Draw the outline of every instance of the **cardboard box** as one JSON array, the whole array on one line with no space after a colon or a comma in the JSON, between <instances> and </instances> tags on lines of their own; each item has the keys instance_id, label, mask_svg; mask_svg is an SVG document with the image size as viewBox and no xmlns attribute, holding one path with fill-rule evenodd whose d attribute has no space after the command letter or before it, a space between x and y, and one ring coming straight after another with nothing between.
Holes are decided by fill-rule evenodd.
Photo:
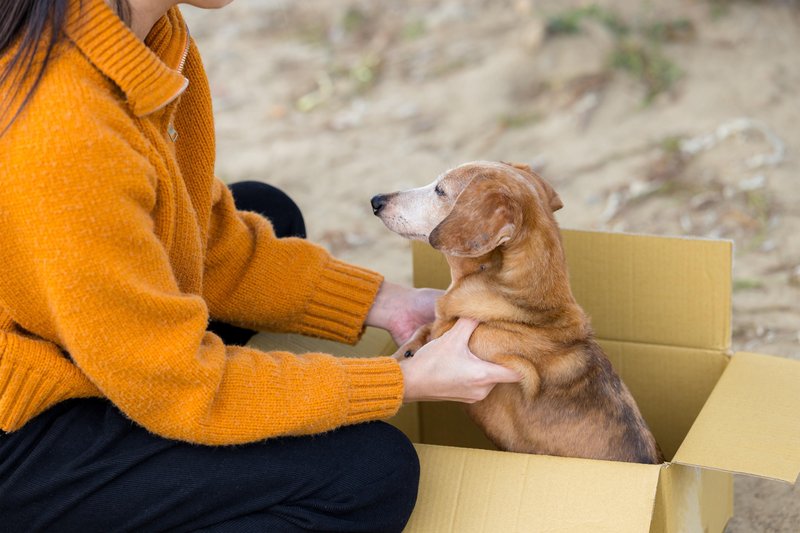
<instances>
[{"instance_id":1,"label":"cardboard box","mask_svg":"<svg viewBox=\"0 0 800 533\"><path fill-rule=\"evenodd\" d=\"M731 241L657 237L564 230L563 234L574 295L590 316L599 341L636 400L669 461L662 465L644 465L491 451L492 447L457 404L441 402L405 406L391 422L403 429L416 444L423 470L417 506L406 530L413 532L722 532L733 511L733 472L794 483L800 471L800 362L752 353L731 354ZM299 352L321 350L336 354L370 356L394 351L391 340L384 332L373 330L355 347L289 335L258 335L251 344L263 349L284 348ZM443 288L449 285L449 270L442 256L423 243L413 243L414 285Z\"/></svg>"}]
</instances>

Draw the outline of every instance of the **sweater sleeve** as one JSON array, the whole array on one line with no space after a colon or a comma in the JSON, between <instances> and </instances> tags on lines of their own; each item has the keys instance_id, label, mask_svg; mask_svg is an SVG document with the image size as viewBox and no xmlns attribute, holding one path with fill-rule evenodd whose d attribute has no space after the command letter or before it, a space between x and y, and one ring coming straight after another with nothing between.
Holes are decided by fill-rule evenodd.
<instances>
[{"instance_id":1,"label":"sweater sleeve","mask_svg":"<svg viewBox=\"0 0 800 533\"><path fill-rule=\"evenodd\" d=\"M97 388L129 417L154 433L170 438L205 444L242 443L280 435L313 434L343 425L391 416L401 405L403 386L399 365L392 358L350 359L315 353L302 355L225 346L217 336L206 331L209 312L203 296L181 292L151 215L156 204L156 174L149 159L138 152L108 125L85 124L75 131L65 131L54 116L48 123L31 128L20 122L12 139L0 144L6 152L1 157L4 190L0 198L0 301L26 329L58 344ZM348 280L357 276L348 271L341 275L335 262L321 254L313 256L307 274L316 278L316 286L296 312L313 325L317 306L315 294L352 284L365 293L369 290ZM249 243L255 255L269 251L253 236L270 240L268 225L246 213L240 220L227 222L242 229L226 233ZM267 287L265 283L243 281L231 288L235 294ZM294 262L291 243L274 261ZM239 245L235 238L225 238L226 249ZM211 272L223 251L216 247ZM366 273L364 286L374 283ZM265 267L268 261L259 259L258 266Z\"/></svg>"},{"instance_id":2,"label":"sweater sleeve","mask_svg":"<svg viewBox=\"0 0 800 533\"><path fill-rule=\"evenodd\" d=\"M254 212L237 211L231 192L220 179L215 179L212 196L213 201L205 266L203 295L213 318L253 329L299 333L354 344L363 332L365 318L374 300L382 279L379 274L335 259L319 246L298 238L276 238L271 225L265 218Z\"/></svg>"}]
</instances>

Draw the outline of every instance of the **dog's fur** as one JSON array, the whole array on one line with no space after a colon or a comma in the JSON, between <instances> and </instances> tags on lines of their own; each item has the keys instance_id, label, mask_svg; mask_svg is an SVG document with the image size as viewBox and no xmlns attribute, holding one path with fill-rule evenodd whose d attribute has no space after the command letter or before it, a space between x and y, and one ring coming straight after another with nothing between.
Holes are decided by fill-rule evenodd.
<instances>
[{"instance_id":1,"label":"dog's fur","mask_svg":"<svg viewBox=\"0 0 800 533\"><path fill-rule=\"evenodd\" d=\"M480 161L464 164L441 175L427 187L373 197L373 209L389 229L408 238L425 240L445 254L452 272L452 284L437 305L435 322L419 330L397 353L397 357L410 356L424 344L448 331L459 317L470 317L481 322L470 339L469 348L480 358L518 370L524 377L520 384L498 384L484 400L467 406L468 413L500 450L646 463L663 463L663 456L631 395L596 342L586 316L572 296L560 235L553 213L563 205L553 188L525 165Z\"/></svg>"}]
</instances>

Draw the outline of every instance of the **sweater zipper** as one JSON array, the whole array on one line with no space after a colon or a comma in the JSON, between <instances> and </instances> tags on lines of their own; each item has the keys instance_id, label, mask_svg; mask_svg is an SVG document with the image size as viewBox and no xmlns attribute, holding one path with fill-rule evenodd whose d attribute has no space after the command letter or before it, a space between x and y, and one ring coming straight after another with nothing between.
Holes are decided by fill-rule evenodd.
<instances>
[{"instance_id":1,"label":"sweater zipper","mask_svg":"<svg viewBox=\"0 0 800 533\"><path fill-rule=\"evenodd\" d=\"M177 72L181 73L187 59L190 47L190 35L189 31L188 26L185 25L186 35L187 35L186 40L186 45L177 68Z\"/></svg>"},{"instance_id":2,"label":"sweater zipper","mask_svg":"<svg viewBox=\"0 0 800 533\"><path fill-rule=\"evenodd\" d=\"M185 25L186 35L186 44L178 65L176 71L181 74L184 67L189 54L190 46L190 35L189 30L187 25ZM174 126L173 122L171 120L167 127L167 133L172 142L175 143L178 137L178 133Z\"/></svg>"}]
</instances>

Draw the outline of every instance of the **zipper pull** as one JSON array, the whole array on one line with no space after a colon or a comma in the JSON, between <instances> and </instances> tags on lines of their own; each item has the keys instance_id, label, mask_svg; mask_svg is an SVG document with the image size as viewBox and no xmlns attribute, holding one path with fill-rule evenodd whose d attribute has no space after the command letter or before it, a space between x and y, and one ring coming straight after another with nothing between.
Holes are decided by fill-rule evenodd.
<instances>
[{"instance_id":1,"label":"zipper pull","mask_svg":"<svg viewBox=\"0 0 800 533\"><path fill-rule=\"evenodd\" d=\"M167 130L168 135L172 142L176 142L176 141L178 137L178 133L173 124L171 121L168 125Z\"/></svg>"}]
</instances>

